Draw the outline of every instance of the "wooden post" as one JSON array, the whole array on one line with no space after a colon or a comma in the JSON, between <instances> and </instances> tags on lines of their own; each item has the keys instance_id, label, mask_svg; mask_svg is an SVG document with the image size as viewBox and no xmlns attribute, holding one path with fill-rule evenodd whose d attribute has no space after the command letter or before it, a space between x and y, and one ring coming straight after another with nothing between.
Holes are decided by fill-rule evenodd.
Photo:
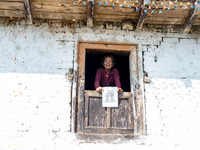
<instances>
[{"instance_id":1,"label":"wooden post","mask_svg":"<svg viewBox=\"0 0 200 150\"><path fill-rule=\"evenodd\" d=\"M150 0L144 0L143 5L141 8L140 14L139 17L137 24L136 29L141 30L145 19L147 15L147 11L146 13L144 12L148 10L147 9L149 1Z\"/></svg>"},{"instance_id":2,"label":"wooden post","mask_svg":"<svg viewBox=\"0 0 200 150\"><path fill-rule=\"evenodd\" d=\"M33 20L31 10L31 5L30 0L23 0L25 10L27 22L27 24L32 25L33 24Z\"/></svg>"},{"instance_id":3,"label":"wooden post","mask_svg":"<svg viewBox=\"0 0 200 150\"><path fill-rule=\"evenodd\" d=\"M107 112L106 125L107 128L111 128L111 115L112 111L111 108L107 107Z\"/></svg>"},{"instance_id":4,"label":"wooden post","mask_svg":"<svg viewBox=\"0 0 200 150\"><path fill-rule=\"evenodd\" d=\"M94 0L89 0L88 4L87 15L87 27L92 28L93 26L93 17L94 9L94 5L93 4Z\"/></svg>"},{"instance_id":5,"label":"wooden post","mask_svg":"<svg viewBox=\"0 0 200 150\"><path fill-rule=\"evenodd\" d=\"M194 5L194 9L191 10L190 14L187 19L184 25L184 32L188 33L192 27L193 24L199 13L200 3L198 0Z\"/></svg>"}]
</instances>

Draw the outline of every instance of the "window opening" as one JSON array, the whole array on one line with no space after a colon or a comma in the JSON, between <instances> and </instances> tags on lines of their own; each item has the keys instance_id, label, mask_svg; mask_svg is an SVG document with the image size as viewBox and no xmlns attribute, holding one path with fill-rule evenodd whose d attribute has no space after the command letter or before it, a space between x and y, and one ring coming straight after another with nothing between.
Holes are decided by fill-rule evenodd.
<instances>
[{"instance_id":1,"label":"window opening","mask_svg":"<svg viewBox=\"0 0 200 150\"><path fill-rule=\"evenodd\" d=\"M120 77L121 85L124 92L130 92L130 82L129 63L129 53L119 52L108 52L101 50L102 51L92 50L86 50L85 70L85 90L95 90L94 84L95 78L96 73L97 69L103 67L101 63L102 58L106 55L111 55L115 58L116 62L115 66L114 67L118 69Z\"/></svg>"}]
</instances>

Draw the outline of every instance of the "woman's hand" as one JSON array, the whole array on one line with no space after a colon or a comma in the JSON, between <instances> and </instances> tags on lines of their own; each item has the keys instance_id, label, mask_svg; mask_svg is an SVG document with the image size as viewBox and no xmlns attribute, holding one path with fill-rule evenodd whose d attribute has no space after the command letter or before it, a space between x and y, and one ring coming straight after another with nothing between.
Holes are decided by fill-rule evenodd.
<instances>
[{"instance_id":1,"label":"woman's hand","mask_svg":"<svg viewBox=\"0 0 200 150\"><path fill-rule=\"evenodd\" d=\"M98 87L96 90L97 92L102 93L103 89L103 87ZM122 88L118 88L118 91L117 91L120 95L123 91L123 89Z\"/></svg>"},{"instance_id":2,"label":"woman's hand","mask_svg":"<svg viewBox=\"0 0 200 150\"><path fill-rule=\"evenodd\" d=\"M103 87L98 87L96 90L97 92L102 93L103 89Z\"/></svg>"},{"instance_id":3,"label":"woman's hand","mask_svg":"<svg viewBox=\"0 0 200 150\"><path fill-rule=\"evenodd\" d=\"M123 91L123 89L122 88L118 88L118 92L120 95Z\"/></svg>"}]
</instances>

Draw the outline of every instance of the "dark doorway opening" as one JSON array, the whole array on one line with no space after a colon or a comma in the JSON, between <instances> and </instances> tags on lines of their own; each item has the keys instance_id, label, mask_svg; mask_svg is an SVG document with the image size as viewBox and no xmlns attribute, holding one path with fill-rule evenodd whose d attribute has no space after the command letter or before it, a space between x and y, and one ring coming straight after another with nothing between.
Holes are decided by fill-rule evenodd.
<instances>
[{"instance_id":1,"label":"dark doorway opening","mask_svg":"<svg viewBox=\"0 0 200 150\"><path fill-rule=\"evenodd\" d=\"M130 82L129 63L129 53L125 52L118 52L120 51L113 52L109 52L93 50L86 50L85 70L85 90L95 90L94 83L96 72L99 68L103 67L101 63L102 58L106 55L111 55L115 58L116 62L115 66L114 67L118 69L120 77L121 85L124 92L130 92Z\"/></svg>"}]
</instances>

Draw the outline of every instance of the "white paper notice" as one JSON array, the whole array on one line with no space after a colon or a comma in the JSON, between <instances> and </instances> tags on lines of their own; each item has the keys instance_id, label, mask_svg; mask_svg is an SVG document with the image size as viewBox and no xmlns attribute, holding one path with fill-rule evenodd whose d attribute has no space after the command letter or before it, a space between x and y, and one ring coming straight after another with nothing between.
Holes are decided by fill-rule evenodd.
<instances>
[{"instance_id":1,"label":"white paper notice","mask_svg":"<svg viewBox=\"0 0 200 150\"><path fill-rule=\"evenodd\" d=\"M115 87L103 87L102 98L102 107L118 107L118 94L117 89L119 88Z\"/></svg>"}]
</instances>

